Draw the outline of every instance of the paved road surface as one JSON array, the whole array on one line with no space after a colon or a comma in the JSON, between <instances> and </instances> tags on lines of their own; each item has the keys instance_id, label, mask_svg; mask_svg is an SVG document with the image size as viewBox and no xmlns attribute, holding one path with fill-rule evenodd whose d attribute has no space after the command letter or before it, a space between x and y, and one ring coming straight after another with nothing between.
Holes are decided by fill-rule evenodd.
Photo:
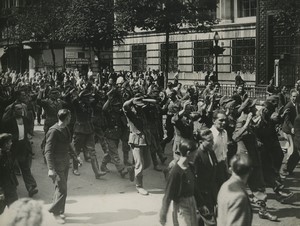
<instances>
[{"instance_id":1,"label":"paved road surface","mask_svg":"<svg viewBox=\"0 0 300 226\"><path fill-rule=\"evenodd\" d=\"M151 168L146 171L144 177L144 187L150 191L150 196L142 196L136 193L135 185L127 179L121 179L113 165L107 165L112 172L103 177L99 180L95 180L91 167L89 163L84 162L83 166L79 169L82 176L74 176L70 168L68 187L68 195L66 207L66 225L71 226L86 226L90 225L113 226L158 226L158 216L165 185L163 174L155 171ZM299 165L294 176L286 179L286 183L295 194L291 204L282 204L276 201L271 189L267 190L270 195L270 199L268 202L271 212L275 214L279 217L279 222L272 222L258 218L257 214L254 215L254 220L253 225L261 226L259 225L269 226L273 225L280 226L300 226L300 169ZM47 176L47 168L43 161L39 146L43 136L42 127L36 125L33 141L33 146L35 154L32 168L33 174L37 181L39 192L33 199L44 200L44 226L52 226L56 224L53 218L47 211L51 203L53 192L53 186L51 181ZM19 197L24 197L28 195L21 177L18 177L20 184L18 188ZM97 149L98 159L102 159L101 147L97 145ZM172 209L170 207L167 225L172 225L171 216ZM169 144L167 151L169 159L171 159L171 149Z\"/></svg>"}]
</instances>

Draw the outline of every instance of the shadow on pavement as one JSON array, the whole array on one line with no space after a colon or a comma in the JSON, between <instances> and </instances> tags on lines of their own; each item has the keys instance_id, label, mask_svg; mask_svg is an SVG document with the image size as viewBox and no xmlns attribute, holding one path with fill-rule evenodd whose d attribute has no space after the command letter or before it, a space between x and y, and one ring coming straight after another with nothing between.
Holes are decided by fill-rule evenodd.
<instances>
[{"instance_id":1,"label":"shadow on pavement","mask_svg":"<svg viewBox=\"0 0 300 226\"><path fill-rule=\"evenodd\" d=\"M116 222L125 221L131 220L140 216L152 216L157 214L158 213L153 211L144 213L138 210L134 209L119 209L118 212L111 212L91 213L70 214L67 214L67 216L66 223L87 224L100 224Z\"/></svg>"},{"instance_id":2,"label":"shadow on pavement","mask_svg":"<svg viewBox=\"0 0 300 226\"><path fill-rule=\"evenodd\" d=\"M275 214L278 218L282 218L297 217L295 218L300 219L300 211L298 211L294 208L292 207L288 207L290 208L282 208L276 211Z\"/></svg>"}]
</instances>

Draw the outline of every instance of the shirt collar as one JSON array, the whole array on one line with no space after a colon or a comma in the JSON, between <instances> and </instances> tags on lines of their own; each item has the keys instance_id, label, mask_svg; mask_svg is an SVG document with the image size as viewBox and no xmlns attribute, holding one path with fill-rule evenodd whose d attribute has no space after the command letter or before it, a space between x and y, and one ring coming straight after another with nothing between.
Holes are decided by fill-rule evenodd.
<instances>
[{"instance_id":1,"label":"shirt collar","mask_svg":"<svg viewBox=\"0 0 300 226\"><path fill-rule=\"evenodd\" d=\"M213 134L213 135L217 135L221 134L221 136L224 132L224 130L220 131L214 126L216 125L212 125L211 130Z\"/></svg>"}]
</instances>

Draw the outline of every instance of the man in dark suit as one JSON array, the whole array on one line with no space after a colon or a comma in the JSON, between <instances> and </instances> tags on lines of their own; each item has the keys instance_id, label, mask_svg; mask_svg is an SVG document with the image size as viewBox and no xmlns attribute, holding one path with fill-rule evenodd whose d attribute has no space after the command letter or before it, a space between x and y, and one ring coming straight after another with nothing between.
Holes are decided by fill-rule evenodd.
<instances>
[{"instance_id":1,"label":"man in dark suit","mask_svg":"<svg viewBox=\"0 0 300 226\"><path fill-rule=\"evenodd\" d=\"M29 124L28 120L24 116L24 112L22 104L17 104L12 106L12 115L4 120L2 124L2 131L8 133L12 134L12 154L13 158L17 161L21 170L24 182L30 198L31 197L38 192L36 182L31 172L30 166L31 168L32 148L30 142L28 139L29 128Z\"/></svg>"},{"instance_id":2,"label":"man in dark suit","mask_svg":"<svg viewBox=\"0 0 300 226\"><path fill-rule=\"evenodd\" d=\"M288 171L288 162L292 162L295 160L291 159L290 161L290 157L294 158L294 155L292 155L294 152L294 143L293 139L294 133L294 123L295 119L298 114L298 108L296 100L297 100L298 96L298 92L295 90L291 90L290 95L290 100L286 105L283 110L283 111L287 111L287 114L284 115L284 121L282 126L282 130L288 139L289 145L287 153L287 164L283 169L283 174L286 175L290 173L292 173Z\"/></svg>"},{"instance_id":3,"label":"man in dark suit","mask_svg":"<svg viewBox=\"0 0 300 226\"><path fill-rule=\"evenodd\" d=\"M297 104L296 106L297 92L294 90L292 90L290 94L290 101L288 102L284 108L284 110L289 109L288 113L286 115L285 113L284 121L282 127L283 132L284 132L287 134L294 134L294 121L298 113Z\"/></svg>"},{"instance_id":4,"label":"man in dark suit","mask_svg":"<svg viewBox=\"0 0 300 226\"><path fill-rule=\"evenodd\" d=\"M200 136L201 142L198 149L194 162L194 166L196 177L196 187L198 188L198 192L196 198L197 206L203 206L200 212L205 211L209 211L207 213L213 214L217 203L217 196L219 187L217 181L217 165L218 163L217 158L213 149L214 138L211 130L206 130L200 131ZM202 209L207 207L207 210Z\"/></svg>"},{"instance_id":5,"label":"man in dark suit","mask_svg":"<svg viewBox=\"0 0 300 226\"><path fill-rule=\"evenodd\" d=\"M252 218L253 218L251 205L248 196L246 189L246 184L252 168L250 159L248 155L240 153L234 156L231 161L232 174L231 178L224 183L221 188L218 195L218 212L217 225L230 226L252 226Z\"/></svg>"},{"instance_id":6,"label":"man in dark suit","mask_svg":"<svg viewBox=\"0 0 300 226\"><path fill-rule=\"evenodd\" d=\"M74 157L76 157L81 163L81 159L77 155L71 145L71 141L72 139L71 134L67 126L70 122L71 118L71 114L69 110L65 109L61 109L58 113L58 122L50 128L46 135L45 156L47 161L48 171L48 176L51 177L55 185L55 191L54 196L53 203L49 210L54 216L58 223L64 223L65 215L64 215L66 199L67 195L67 183L69 167L69 162L70 154Z\"/></svg>"}]
</instances>

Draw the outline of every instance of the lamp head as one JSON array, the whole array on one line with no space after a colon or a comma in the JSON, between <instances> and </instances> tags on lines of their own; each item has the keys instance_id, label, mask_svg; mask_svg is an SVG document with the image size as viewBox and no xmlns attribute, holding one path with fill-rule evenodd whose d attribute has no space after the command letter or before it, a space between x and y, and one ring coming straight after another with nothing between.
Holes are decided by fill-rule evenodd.
<instances>
[{"instance_id":1,"label":"lamp head","mask_svg":"<svg viewBox=\"0 0 300 226\"><path fill-rule=\"evenodd\" d=\"M216 30L214 37L215 45L217 46L220 39L220 37L217 31Z\"/></svg>"}]
</instances>

